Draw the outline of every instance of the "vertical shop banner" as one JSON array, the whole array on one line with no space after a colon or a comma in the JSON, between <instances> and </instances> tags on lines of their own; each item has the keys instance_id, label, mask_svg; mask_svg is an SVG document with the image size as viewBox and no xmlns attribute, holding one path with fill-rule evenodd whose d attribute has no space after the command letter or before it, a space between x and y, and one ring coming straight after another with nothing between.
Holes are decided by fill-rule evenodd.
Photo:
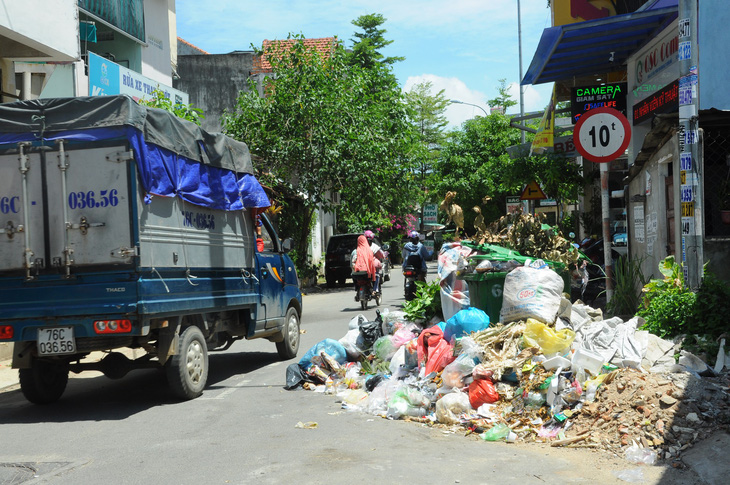
<instances>
[{"instance_id":1,"label":"vertical shop banner","mask_svg":"<svg viewBox=\"0 0 730 485\"><path fill-rule=\"evenodd\" d=\"M530 155L534 153L541 153L548 149L552 149L554 144L555 109L556 97L555 86L553 86L552 96L538 127L536 135L531 144Z\"/></svg>"}]
</instances>

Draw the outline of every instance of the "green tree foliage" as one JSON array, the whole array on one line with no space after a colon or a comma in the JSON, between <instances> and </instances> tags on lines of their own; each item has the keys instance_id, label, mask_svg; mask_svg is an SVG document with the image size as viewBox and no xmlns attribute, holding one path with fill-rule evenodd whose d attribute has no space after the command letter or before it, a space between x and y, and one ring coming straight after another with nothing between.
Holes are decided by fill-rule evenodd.
<instances>
[{"instance_id":1,"label":"green tree foliage","mask_svg":"<svg viewBox=\"0 0 730 485\"><path fill-rule=\"evenodd\" d=\"M379 51L383 48L393 43L393 40L386 40L384 35L388 30L379 28L387 20L382 14L367 14L359 17L351 23L364 31L356 32L351 40L354 44L349 55L350 64L359 65L366 69L371 69L378 64L390 65L405 59L404 57L386 57Z\"/></svg>"},{"instance_id":2,"label":"green tree foliage","mask_svg":"<svg viewBox=\"0 0 730 485\"><path fill-rule=\"evenodd\" d=\"M332 209L330 192L342 192L343 204L353 201L366 210L377 211L380 200L385 200L398 172L397 161L403 152L409 129L401 94L396 84L382 83L382 70L369 70L349 63L344 48L338 44L326 55L306 45L302 36L289 36L295 40L292 46L267 57L273 69L273 76L265 78L263 89L265 97L260 97L253 81L250 91L240 93L235 112L224 116L225 131L236 138L245 141L256 158L256 165L262 182L277 189L282 196L301 200L300 210L282 216L297 219L298 234L292 234L299 254L306 254L310 223L320 203L325 209Z\"/></svg>"},{"instance_id":3,"label":"green tree foliage","mask_svg":"<svg viewBox=\"0 0 730 485\"><path fill-rule=\"evenodd\" d=\"M493 108L494 107L502 107L505 114L509 107L516 105L518 102L512 99L508 92L508 89L506 83L506 79L503 78L499 80L500 86L496 89L498 89L498 96L488 101L488 105Z\"/></svg>"},{"instance_id":4,"label":"green tree foliage","mask_svg":"<svg viewBox=\"0 0 730 485\"><path fill-rule=\"evenodd\" d=\"M474 234L473 223L476 213L471 209L478 204L487 223L498 219L505 211L506 196L519 194L526 184L534 180L539 183L547 195L560 201L575 201L583 191L585 181L577 164L559 155L545 155L510 158L506 148L520 144L520 130L510 126L510 117L498 112L485 117L477 117L467 121L457 130L451 133L443 147L438 160L434 165L433 190L442 198L448 190L457 191L456 203L464 210L466 232ZM503 80L497 98L490 100L490 106L510 106L515 103L509 99ZM492 198L488 203L484 202L484 196ZM528 141L534 136L529 134Z\"/></svg>"},{"instance_id":5,"label":"green tree foliage","mask_svg":"<svg viewBox=\"0 0 730 485\"><path fill-rule=\"evenodd\" d=\"M177 104L173 104L169 98L165 97L165 93L159 89L155 89L152 93L152 97L148 100L140 99L138 104L145 106L163 109L172 113L178 117L195 123L200 126L201 120L205 118L201 109L195 107L191 104L186 105L181 103Z\"/></svg>"}]
</instances>

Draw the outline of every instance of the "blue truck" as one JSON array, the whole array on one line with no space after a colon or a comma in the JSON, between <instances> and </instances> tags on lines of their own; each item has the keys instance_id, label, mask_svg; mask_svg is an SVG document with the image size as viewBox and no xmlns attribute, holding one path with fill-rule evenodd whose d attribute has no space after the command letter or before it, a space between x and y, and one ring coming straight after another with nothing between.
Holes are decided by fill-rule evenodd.
<instances>
[{"instance_id":1,"label":"blue truck","mask_svg":"<svg viewBox=\"0 0 730 485\"><path fill-rule=\"evenodd\" d=\"M256 178L247 145L221 134L206 133L193 123L178 118L164 110L143 107L127 96L41 99L0 104L0 280L0 342L13 342L12 367L19 369L20 390L32 403L45 404L57 401L65 391L70 372L99 371L112 378L121 378L134 368L164 367L171 391L181 399L192 399L203 393L208 375L208 351L228 349L237 339L265 338L274 342L281 359L295 358L299 347L302 300L297 272L288 254L292 240L281 241L265 212L271 201Z\"/></svg>"}]
</instances>

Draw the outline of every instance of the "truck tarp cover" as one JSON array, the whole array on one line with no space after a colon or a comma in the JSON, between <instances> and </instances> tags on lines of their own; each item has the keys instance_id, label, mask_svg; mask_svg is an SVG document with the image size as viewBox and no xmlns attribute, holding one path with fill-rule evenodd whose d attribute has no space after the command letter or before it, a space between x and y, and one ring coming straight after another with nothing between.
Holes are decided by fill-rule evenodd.
<instances>
[{"instance_id":1,"label":"truck tarp cover","mask_svg":"<svg viewBox=\"0 0 730 485\"><path fill-rule=\"evenodd\" d=\"M21 142L41 143L63 139L68 143L126 138L134 151L142 183L148 195L171 197L177 196L188 202L201 206L224 210L240 210L246 208L264 208L270 205L264 190L254 176L250 154L247 145L222 134L207 133L194 123L179 118L164 110L140 106L128 95L40 99L0 104L0 149L6 149Z\"/></svg>"}]
</instances>

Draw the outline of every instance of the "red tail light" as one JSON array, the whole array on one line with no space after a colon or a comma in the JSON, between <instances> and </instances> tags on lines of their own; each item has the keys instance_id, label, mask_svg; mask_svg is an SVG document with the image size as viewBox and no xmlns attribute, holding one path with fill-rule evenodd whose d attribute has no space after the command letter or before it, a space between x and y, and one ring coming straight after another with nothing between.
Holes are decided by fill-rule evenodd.
<instances>
[{"instance_id":1,"label":"red tail light","mask_svg":"<svg viewBox=\"0 0 730 485\"><path fill-rule=\"evenodd\" d=\"M14 334L14 330L12 326L8 325L0 325L0 340L8 340L12 338Z\"/></svg>"},{"instance_id":2,"label":"red tail light","mask_svg":"<svg viewBox=\"0 0 730 485\"><path fill-rule=\"evenodd\" d=\"M411 276L416 276L416 272L411 270L404 270L403 272L404 276L413 277Z\"/></svg>"},{"instance_id":3,"label":"red tail light","mask_svg":"<svg viewBox=\"0 0 730 485\"><path fill-rule=\"evenodd\" d=\"M94 322L94 329L97 334L128 333L131 332L132 328L131 320L101 320Z\"/></svg>"}]
</instances>

